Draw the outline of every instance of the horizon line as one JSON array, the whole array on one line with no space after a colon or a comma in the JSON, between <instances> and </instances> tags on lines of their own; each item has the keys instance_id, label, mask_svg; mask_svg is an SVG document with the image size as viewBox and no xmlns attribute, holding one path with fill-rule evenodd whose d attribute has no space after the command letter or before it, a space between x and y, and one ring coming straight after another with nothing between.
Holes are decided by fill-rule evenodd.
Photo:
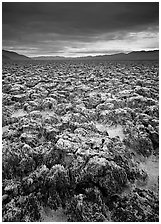
<instances>
[{"instance_id":1,"label":"horizon line","mask_svg":"<svg viewBox=\"0 0 161 224\"><path fill-rule=\"evenodd\" d=\"M156 48L152 50L138 50L128 51L122 52L122 51L117 53L107 54L100 54L92 55L76 56L69 56L53 55L42 55L32 56L28 56L22 53L17 53L17 51L7 50L2 48L2 51L6 51L16 53L20 55L21 55L31 58L46 57L54 57L69 58L75 58L90 57L94 57L105 56L109 56L121 54L125 54L126 55L133 52L146 52L155 51L159 51L159 48Z\"/></svg>"}]
</instances>

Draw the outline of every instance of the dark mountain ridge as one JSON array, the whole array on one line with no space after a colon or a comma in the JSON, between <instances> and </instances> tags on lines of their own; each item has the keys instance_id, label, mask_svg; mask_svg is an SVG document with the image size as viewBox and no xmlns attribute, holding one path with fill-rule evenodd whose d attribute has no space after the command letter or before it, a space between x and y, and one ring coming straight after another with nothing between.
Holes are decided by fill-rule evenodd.
<instances>
[{"instance_id":1,"label":"dark mountain ridge","mask_svg":"<svg viewBox=\"0 0 161 224\"><path fill-rule=\"evenodd\" d=\"M11 51L2 50L2 60L32 60L30 58L24 55L19 54L15 52Z\"/></svg>"}]
</instances>

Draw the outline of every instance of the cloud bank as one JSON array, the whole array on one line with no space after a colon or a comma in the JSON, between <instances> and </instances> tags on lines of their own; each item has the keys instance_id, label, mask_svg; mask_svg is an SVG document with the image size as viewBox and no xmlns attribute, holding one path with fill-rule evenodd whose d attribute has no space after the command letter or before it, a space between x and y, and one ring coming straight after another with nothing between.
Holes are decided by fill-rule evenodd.
<instances>
[{"instance_id":1,"label":"cloud bank","mask_svg":"<svg viewBox=\"0 0 161 224\"><path fill-rule=\"evenodd\" d=\"M37 3L23 2L19 3L15 2L2 2L2 32L3 48L7 50L12 50L28 56L52 55L69 56L80 56L117 53L122 52L127 52L135 50L147 50L158 49L159 45L159 3L155 2L130 2L126 3L118 2L117 3L105 2L100 3L96 2L80 2L76 3L70 2L63 2Z\"/></svg>"}]
</instances>

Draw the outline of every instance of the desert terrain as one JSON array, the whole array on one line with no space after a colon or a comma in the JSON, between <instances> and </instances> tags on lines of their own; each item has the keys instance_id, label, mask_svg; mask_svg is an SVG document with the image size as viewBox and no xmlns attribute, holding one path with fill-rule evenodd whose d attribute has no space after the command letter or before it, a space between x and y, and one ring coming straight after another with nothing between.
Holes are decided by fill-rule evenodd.
<instances>
[{"instance_id":1,"label":"desert terrain","mask_svg":"<svg viewBox=\"0 0 161 224\"><path fill-rule=\"evenodd\" d=\"M159 63L154 61L128 61L124 62L96 61L20 61L15 62L9 61L3 63L2 80L2 141L3 145L2 154L2 207L3 221L12 222L42 221L57 222L94 222L117 221L126 222L130 221L137 222L159 222L159 83Z\"/></svg>"}]
</instances>

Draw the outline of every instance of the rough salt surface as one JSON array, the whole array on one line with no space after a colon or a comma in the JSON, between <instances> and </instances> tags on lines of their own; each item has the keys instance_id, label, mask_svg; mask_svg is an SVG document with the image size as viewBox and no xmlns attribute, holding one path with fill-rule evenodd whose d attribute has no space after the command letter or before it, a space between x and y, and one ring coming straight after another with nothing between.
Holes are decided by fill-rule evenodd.
<instances>
[{"instance_id":1,"label":"rough salt surface","mask_svg":"<svg viewBox=\"0 0 161 224\"><path fill-rule=\"evenodd\" d=\"M4 64L2 76L3 82L3 126L3 191L3 215L4 221L36 221L40 220L45 222L78 221L158 221L158 201L157 197L158 189L159 163L157 147L159 133L158 129L159 111L158 103L159 93L158 64L153 62L144 63L134 62L119 63L101 62L74 62L70 63L44 62L39 63L35 62L27 64L19 63ZM149 130L148 124L152 125Z\"/></svg>"}]
</instances>

